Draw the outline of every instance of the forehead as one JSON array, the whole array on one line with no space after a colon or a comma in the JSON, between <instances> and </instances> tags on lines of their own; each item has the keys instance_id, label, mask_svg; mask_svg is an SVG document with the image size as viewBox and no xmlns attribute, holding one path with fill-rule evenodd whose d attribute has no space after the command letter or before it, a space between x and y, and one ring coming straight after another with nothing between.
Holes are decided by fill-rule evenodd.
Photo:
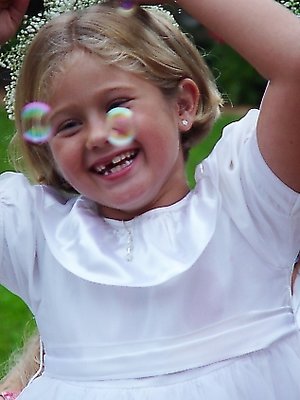
<instances>
[{"instance_id":1,"label":"forehead","mask_svg":"<svg viewBox=\"0 0 300 400\"><path fill-rule=\"evenodd\" d=\"M122 63L122 67L111 60L107 60L97 54L80 49L75 49L54 62L52 66L49 65L49 69L44 76L44 90L46 89L44 96L51 97L56 90L62 85L66 86L67 83L74 84L78 83L81 80L88 81L92 79L97 79L98 82L104 83L108 83L113 80L124 80L143 79L143 73L133 68L130 64Z\"/></svg>"},{"instance_id":2,"label":"forehead","mask_svg":"<svg viewBox=\"0 0 300 400\"><path fill-rule=\"evenodd\" d=\"M63 107L70 103L75 104L87 102L94 98L99 100L102 98L107 100L111 99L114 95L121 95L127 97L133 97L147 93L159 90L152 82L143 78L135 73L124 70L116 66L107 64L99 57L95 55L76 51L68 56L65 60L59 72L51 80L51 88L48 93L47 97L47 102L53 107Z\"/></svg>"},{"instance_id":3,"label":"forehead","mask_svg":"<svg viewBox=\"0 0 300 400\"><path fill-rule=\"evenodd\" d=\"M108 63L104 59L97 55L80 50L75 50L65 56L59 65L55 68L55 72L52 76L50 84L52 91L63 86L68 86L72 87L78 85L82 82L87 84L96 80L100 84L105 84L109 85L111 81L120 81L121 84L124 81L131 81L135 79L140 79L136 73L130 72L123 69L116 65Z\"/></svg>"}]
</instances>

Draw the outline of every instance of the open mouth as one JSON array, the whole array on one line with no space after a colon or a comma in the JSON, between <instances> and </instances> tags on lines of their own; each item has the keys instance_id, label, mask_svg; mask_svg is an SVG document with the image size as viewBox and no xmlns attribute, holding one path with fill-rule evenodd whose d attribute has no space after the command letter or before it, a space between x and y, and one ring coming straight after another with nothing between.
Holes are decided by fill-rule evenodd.
<instances>
[{"instance_id":1,"label":"open mouth","mask_svg":"<svg viewBox=\"0 0 300 400\"><path fill-rule=\"evenodd\" d=\"M102 165L98 165L92 168L92 171L95 172L100 175L104 176L108 176L115 173L119 172L132 164L138 153L138 150L133 150L131 151L127 151L123 153L121 153L114 157L108 164Z\"/></svg>"}]
</instances>

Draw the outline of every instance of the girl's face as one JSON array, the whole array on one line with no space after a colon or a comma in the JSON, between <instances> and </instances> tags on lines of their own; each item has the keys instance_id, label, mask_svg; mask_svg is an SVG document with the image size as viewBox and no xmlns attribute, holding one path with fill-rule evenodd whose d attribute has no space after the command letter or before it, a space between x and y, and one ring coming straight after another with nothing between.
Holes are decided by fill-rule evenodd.
<instances>
[{"instance_id":1,"label":"girl's face","mask_svg":"<svg viewBox=\"0 0 300 400\"><path fill-rule=\"evenodd\" d=\"M98 57L75 51L69 58L62 73L55 77L49 103L52 108L50 119L54 129L54 135L49 144L58 168L65 179L80 193L98 203L100 212L106 217L118 219L129 219L147 210L171 204L179 200L188 192L181 149L179 128L182 122L178 99L167 100L160 90L151 83L133 74L121 70L114 66L104 65ZM132 143L119 148L107 142L109 131L105 128L106 113L114 107L124 107L132 110L136 136Z\"/></svg>"}]
</instances>

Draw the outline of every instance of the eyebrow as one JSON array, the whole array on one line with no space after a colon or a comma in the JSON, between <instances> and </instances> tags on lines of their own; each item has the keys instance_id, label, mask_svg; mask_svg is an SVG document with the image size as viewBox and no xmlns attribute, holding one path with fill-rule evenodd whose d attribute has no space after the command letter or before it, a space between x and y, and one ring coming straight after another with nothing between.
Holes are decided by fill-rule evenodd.
<instances>
[{"instance_id":1,"label":"eyebrow","mask_svg":"<svg viewBox=\"0 0 300 400\"><path fill-rule=\"evenodd\" d=\"M122 91L126 91L126 96L130 95L134 91L134 87L130 85L130 86L122 86L117 87L114 85L115 86L105 88L98 91L97 90L93 93L93 97L98 98L105 98L109 95L112 97L122 92ZM75 102L68 103L66 107L64 105L60 108L56 109L54 113L52 110L51 110L47 117L50 119L52 119L56 117L60 114L66 113L75 108L78 107L78 101L73 101ZM51 109L55 108L51 107Z\"/></svg>"}]
</instances>

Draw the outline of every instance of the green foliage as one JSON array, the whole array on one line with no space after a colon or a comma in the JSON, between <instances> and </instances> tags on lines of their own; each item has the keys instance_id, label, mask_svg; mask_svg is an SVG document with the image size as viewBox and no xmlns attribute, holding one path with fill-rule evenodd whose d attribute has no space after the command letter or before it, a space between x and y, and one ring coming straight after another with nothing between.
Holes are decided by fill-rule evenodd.
<instances>
[{"instance_id":1,"label":"green foliage","mask_svg":"<svg viewBox=\"0 0 300 400\"><path fill-rule=\"evenodd\" d=\"M212 48L206 59L212 70L217 82L218 87L222 94L226 103L237 105L250 105L258 107L260 103L266 84L266 80L262 78L252 66L236 52L230 47L222 43L215 42L212 46Z\"/></svg>"},{"instance_id":2,"label":"green foliage","mask_svg":"<svg viewBox=\"0 0 300 400\"><path fill-rule=\"evenodd\" d=\"M5 364L11 353L22 346L24 336L28 337L35 327L35 323L30 312L25 304L17 297L0 285L0 316L1 322L0 339L0 380L5 372Z\"/></svg>"},{"instance_id":3,"label":"green foliage","mask_svg":"<svg viewBox=\"0 0 300 400\"><path fill-rule=\"evenodd\" d=\"M8 159L7 154L7 146L11 138L14 131L14 125L12 121L8 119L7 115L3 108L1 106L0 108L0 172L11 169Z\"/></svg>"}]
</instances>

